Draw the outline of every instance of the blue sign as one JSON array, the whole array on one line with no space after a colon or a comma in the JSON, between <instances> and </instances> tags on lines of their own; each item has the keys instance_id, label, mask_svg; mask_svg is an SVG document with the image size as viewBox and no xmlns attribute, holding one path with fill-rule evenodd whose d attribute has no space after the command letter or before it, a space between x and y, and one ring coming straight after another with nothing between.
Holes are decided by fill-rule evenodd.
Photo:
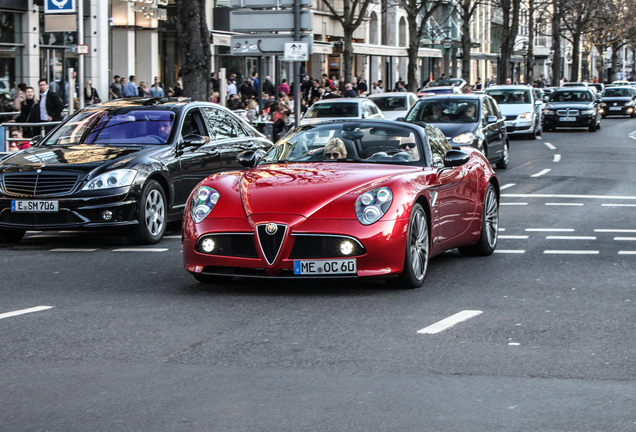
<instances>
[{"instance_id":1,"label":"blue sign","mask_svg":"<svg viewBox=\"0 0 636 432\"><path fill-rule=\"evenodd\" d=\"M76 0L45 0L45 13L76 13Z\"/></svg>"}]
</instances>

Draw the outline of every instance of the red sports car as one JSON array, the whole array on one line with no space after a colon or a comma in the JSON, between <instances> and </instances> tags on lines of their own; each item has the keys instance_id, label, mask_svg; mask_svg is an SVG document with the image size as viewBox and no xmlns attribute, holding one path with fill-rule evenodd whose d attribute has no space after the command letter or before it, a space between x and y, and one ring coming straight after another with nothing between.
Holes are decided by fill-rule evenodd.
<instances>
[{"instance_id":1,"label":"red sports car","mask_svg":"<svg viewBox=\"0 0 636 432\"><path fill-rule=\"evenodd\" d=\"M326 122L300 127L280 141L266 153L261 150L242 152L238 162L251 169L212 175L200 183L192 192L186 205L183 227L183 255L186 269L200 282L216 282L236 276L274 278L384 277L401 287L412 288L422 286L430 257L454 248L467 255L490 255L497 245L499 213L499 181L489 163L480 152L468 148L461 150L451 148L443 133L434 125L372 120Z\"/></svg>"}]
</instances>

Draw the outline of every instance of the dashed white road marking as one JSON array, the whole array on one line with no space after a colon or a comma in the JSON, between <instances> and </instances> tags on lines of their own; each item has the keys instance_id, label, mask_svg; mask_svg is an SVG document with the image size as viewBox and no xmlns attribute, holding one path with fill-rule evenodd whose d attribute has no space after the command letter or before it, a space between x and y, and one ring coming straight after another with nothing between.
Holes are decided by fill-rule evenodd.
<instances>
[{"instance_id":1,"label":"dashed white road marking","mask_svg":"<svg viewBox=\"0 0 636 432\"><path fill-rule=\"evenodd\" d=\"M636 251L619 251L618 254L621 255L636 255Z\"/></svg>"},{"instance_id":2,"label":"dashed white road marking","mask_svg":"<svg viewBox=\"0 0 636 432\"><path fill-rule=\"evenodd\" d=\"M501 249L497 249L493 252L495 253L508 254L521 254L525 253L525 250L509 250Z\"/></svg>"},{"instance_id":3,"label":"dashed white road marking","mask_svg":"<svg viewBox=\"0 0 636 432\"><path fill-rule=\"evenodd\" d=\"M636 229L595 229L594 232L613 233L636 233Z\"/></svg>"},{"instance_id":4,"label":"dashed white road marking","mask_svg":"<svg viewBox=\"0 0 636 432\"><path fill-rule=\"evenodd\" d=\"M520 202L518 203L500 203L500 206L524 206L529 204L525 202Z\"/></svg>"},{"instance_id":5,"label":"dashed white road marking","mask_svg":"<svg viewBox=\"0 0 636 432\"><path fill-rule=\"evenodd\" d=\"M180 239L183 237L180 235L167 235L169 236L165 236L162 238L167 239Z\"/></svg>"},{"instance_id":6,"label":"dashed white road marking","mask_svg":"<svg viewBox=\"0 0 636 432\"><path fill-rule=\"evenodd\" d=\"M553 162L559 162L561 159L561 155L559 154L555 154L554 157Z\"/></svg>"},{"instance_id":7,"label":"dashed white road marking","mask_svg":"<svg viewBox=\"0 0 636 432\"><path fill-rule=\"evenodd\" d=\"M634 132L631 132L628 136L631 138L636 140L636 131L632 131Z\"/></svg>"},{"instance_id":8,"label":"dashed white road marking","mask_svg":"<svg viewBox=\"0 0 636 432\"><path fill-rule=\"evenodd\" d=\"M546 236L547 241L548 240L597 240L596 236Z\"/></svg>"},{"instance_id":9,"label":"dashed white road marking","mask_svg":"<svg viewBox=\"0 0 636 432\"><path fill-rule=\"evenodd\" d=\"M545 203L546 206L582 206L585 204L581 203Z\"/></svg>"},{"instance_id":10,"label":"dashed white road marking","mask_svg":"<svg viewBox=\"0 0 636 432\"><path fill-rule=\"evenodd\" d=\"M604 207L636 207L636 204L607 204L605 203L601 205Z\"/></svg>"},{"instance_id":11,"label":"dashed white road marking","mask_svg":"<svg viewBox=\"0 0 636 432\"><path fill-rule=\"evenodd\" d=\"M530 236L518 235L499 235L498 238L501 239L528 239L529 237Z\"/></svg>"},{"instance_id":12,"label":"dashed white road marking","mask_svg":"<svg viewBox=\"0 0 636 432\"><path fill-rule=\"evenodd\" d=\"M39 307L35 307L6 313L0 314L0 319L16 316L29 313L41 311L46 310L53 308L53 306L37 306Z\"/></svg>"},{"instance_id":13,"label":"dashed white road marking","mask_svg":"<svg viewBox=\"0 0 636 432\"><path fill-rule=\"evenodd\" d=\"M498 231L501 232L505 231L507 229L503 228L498 228Z\"/></svg>"},{"instance_id":14,"label":"dashed white road marking","mask_svg":"<svg viewBox=\"0 0 636 432\"><path fill-rule=\"evenodd\" d=\"M510 184L507 184L503 186L501 186L500 190L503 190L514 186L517 184L512 183L508 183Z\"/></svg>"},{"instance_id":15,"label":"dashed white road marking","mask_svg":"<svg viewBox=\"0 0 636 432\"><path fill-rule=\"evenodd\" d=\"M614 237L613 241L636 241L636 237Z\"/></svg>"},{"instance_id":16,"label":"dashed white road marking","mask_svg":"<svg viewBox=\"0 0 636 432\"><path fill-rule=\"evenodd\" d=\"M525 231L528 232L574 232L575 230L576 229L566 228L526 228Z\"/></svg>"},{"instance_id":17,"label":"dashed white road marking","mask_svg":"<svg viewBox=\"0 0 636 432\"><path fill-rule=\"evenodd\" d=\"M543 175L551 171L551 169L545 169L535 174L531 175L531 177L538 177Z\"/></svg>"},{"instance_id":18,"label":"dashed white road marking","mask_svg":"<svg viewBox=\"0 0 636 432\"><path fill-rule=\"evenodd\" d=\"M483 311L471 310L465 310L442 320L425 328L418 331L417 333L422 334L435 334L447 329L459 323L479 315L483 313Z\"/></svg>"},{"instance_id":19,"label":"dashed white road marking","mask_svg":"<svg viewBox=\"0 0 636 432\"><path fill-rule=\"evenodd\" d=\"M628 200L636 200L636 196L621 196L599 195L580 195L558 194L502 194L501 197L518 198L561 198L584 199L605 199Z\"/></svg>"},{"instance_id":20,"label":"dashed white road marking","mask_svg":"<svg viewBox=\"0 0 636 432\"><path fill-rule=\"evenodd\" d=\"M170 250L167 248L121 248L119 249L115 249L112 251L117 252L164 252Z\"/></svg>"},{"instance_id":21,"label":"dashed white road marking","mask_svg":"<svg viewBox=\"0 0 636 432\"><path fill-rule=\"evenodd\" d=\"M93 252L99 249L79 248L55 248L50 250L52 252Z\"/></svg>"},{"instance_id":22,"label":"dashed white road marking","mask_svg":"<svg viewBox=\"0 0 636 432\"><path fill-rule=\"evenodd\" d=\"M595 250L544 250L544 254L573 254L577 255L594 254L599 254L599 251Z\"/></svg>"},{"instance_id":23,"label":"dashed white road marking","mask_svg":"<svg viewBox=\"0 0 636 432\"><path fill-rule=\"evenodd\" d=\"M556 147L550 143L548 142L543 143L550 149L552 150L556 150Z\"/></svg>"}]
</instances>

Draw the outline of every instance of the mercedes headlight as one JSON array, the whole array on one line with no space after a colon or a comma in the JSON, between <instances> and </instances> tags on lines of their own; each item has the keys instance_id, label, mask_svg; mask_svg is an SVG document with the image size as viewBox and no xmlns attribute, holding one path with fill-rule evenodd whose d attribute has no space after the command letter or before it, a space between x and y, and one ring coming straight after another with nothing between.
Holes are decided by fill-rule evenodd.
<instances>
[{"instance_id":1,"label":"mercedes headlight","mask_svg":"<svg viewBox=\"0 0 636 432\"><path fill-rule=\"evenodd\" d=\"M130 186L133 182L136 175L137 171L128 169L120 169L111 171L98 176L89 181L81 190L99 190Z\"/></svg>"},{"instance_id":2,"label":"mercedes headlight","mask_svg":"<svg viewBox=\"0 0 636 432\"><path fill-rule=\"evenodd\" d=\"M595 114L595 110L593 109L589 109L587 110L583 110L579 113L582 115L591 115Z\"/></svg>"},{"instance_id":3,"label":"mercedes headlight","mask_svg":"<svg viewBox=\"0 0 636 432\"><path fill-rule=\"evenodd\" d=\"M547 109L546 109L543 111L544 115L555 115L555 110Z\"/></svg>"},{"instance_id":4,"label":"mercedes headlight","mask_svg":"<svg viewBox=\"0 0 636 432\"><path fill-rule=\"evenodd\" d=\"M528 113L523 113L518 115L518 119L523 119L532 120L533 114L532 112L526 112Z\"/></svg>"},{"instance_id":5,"label":"mercedes headlight","mask_svg":"<svg viewBox=\"0 0 636 432\"><path fill-rule=\"evenodd\" d=\"M205 186L200 186L194 193L191 200L190 211L191 216L195 223L199 223L203 221L211 211L220 198L220 194L213 188Z\"/></svg>"},{"instance_id":6,"label":"mercedes headlight","mask_svg":"<svg viewBox=\"0 0 636 432\"><path fill-rule=\"evenodd\" d=\"M369 225L378 221L388 210L392 202L393 197L391 189L387 187L383 187L371 190L364 193L357 198L355 205L355 212L358 219L363 225Z\"/></svg>"},{"instance_id":7,"label":"mercedes headlight","mask_svg":"<svg viewBox=\"0 0 636 432\"><path fill-rule=\"evenodd\" d=\"M452 139L453 142L457 144L471 144L475 138L475 134L468 132L470 133L465 133L457 136Z\"/></svg>"}]
</instances>

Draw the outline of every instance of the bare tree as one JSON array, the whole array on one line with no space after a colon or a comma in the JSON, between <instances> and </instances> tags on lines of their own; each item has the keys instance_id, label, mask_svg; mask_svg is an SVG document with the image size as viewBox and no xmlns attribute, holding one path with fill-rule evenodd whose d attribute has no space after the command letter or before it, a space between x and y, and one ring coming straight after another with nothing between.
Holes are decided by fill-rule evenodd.
<instances>
[{"instance_id":1,"label":"bare tree","mask_svg":"<svg viewBox=\"0 0 636 432\"><path fill-rule=\"evenodd\" d=\"M595 29L593 25L597 15L600 3L592 1L569 0L565 5L563 17L563 26L568 31L561 34L565 39L572 43L572 66L571 79L575 81L579 81L579 64L581 39Z\"/></svg>"},{"instance_id":2,"label":"bare tree","mask_svg":"<svg viewBox=\"0 0 636 432\"><path fill-rule=\"evenodd\" d=\"M507 78L512 78L511 73L511 58L513 53L515 41L519 31L519 21L521 6L521 0L494 0L494 5L502 11L503 18L500 62L498 66L497 83L504 84Z\"/></svg>"},{"instance_id":3,"label":"bare tree","mask_svg":"<svg viewBox=\"0 0 636 432\"><path fill-rule=\"evenodd\" d=\"M331 17L338 21L341 25L343 29L343 44L344 72L345 80L348 84L352 80L353 48L352 44L353 34L361 24L366 15L370 0L342 0L343 12L337 11L336 0L322 0L331 13Z\"/></svg>"},{"instance_id":4,"label":"bare tree","mask_svg":"<svg viewBox=\"0 0 636 432\"><path fill-rule=\"evenodd\" d=\"M470 26L478 7L484 4L485 0L455 0L454 7L461 21L461 29L462 33L461 40L463 56L462 57L462 77L466 82L470 82L470 69L472 41L470 34Z\"/></svg>"},{"instance_id":5,"label":"bare tree","mask_svg":"<svg viewBox=\"0 0 636 432\"><path fill-rule=\"evenodd\" d=\"M181 69L184 94L194 100L210 101L211 93L211 82L210 78L211 66L210 38L206 22L205 0L175 0L177 11L177 30L181 55Z\"/></svg>"}]
</instances>

